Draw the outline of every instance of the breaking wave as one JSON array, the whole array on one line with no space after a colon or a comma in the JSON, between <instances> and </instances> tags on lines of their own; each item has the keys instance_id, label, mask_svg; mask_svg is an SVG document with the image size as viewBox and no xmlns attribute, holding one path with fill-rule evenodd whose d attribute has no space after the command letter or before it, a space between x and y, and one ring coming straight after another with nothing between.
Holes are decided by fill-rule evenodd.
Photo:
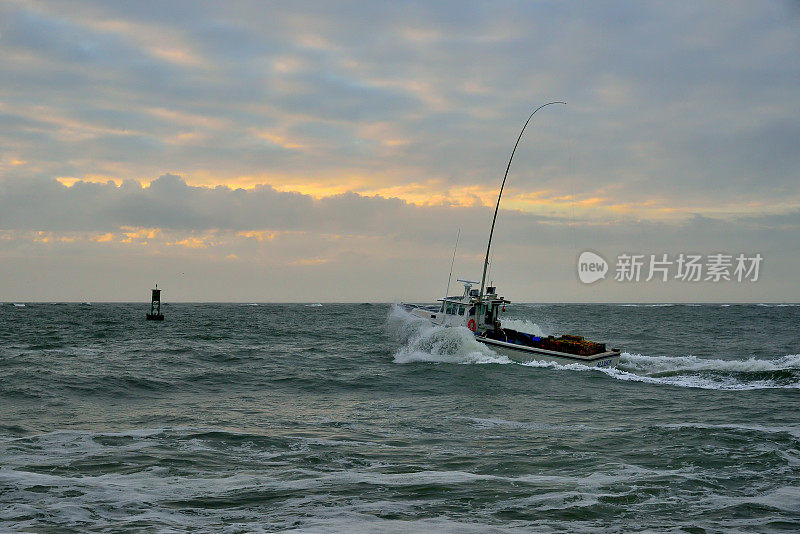
<instances>
[{"instance_id":1,"label":"breaking wave","mask_svg":"<svg viewBox=\"0 0 800 534\"><path fill-rule=\"evenodd\" d=\"M432 325L427 321L411 314L401 307L396 305L391 308L389 319L389 330L402 344L394 355L394 362L402 364L417 362L468 364L513 364L528 367L550 368L555 370L603 373L617 380L690 388L718 390L791 389L800 389L800 354L793 354L774 359L759 359L751 357L744 360L730 360L699 358L695 356L652 356L630 353L622 353L618 367L613 369L588 367L577 363L564 365L551 362L535 361L518 363L496 353L486 346L476 341L472 333L466 328L450 328ZM518 319L503 319L503 325L538 335L546 335L536 323Z\"/></svg>"},{"instance_id":2,"label":"breaking wave","mask_svg":"<svg viewBox=\"0 0 800 534\"><path fill-rule=\"evenodd\" d=\"M414 316L400 306L394 305L389 313L389 332L401 342L401 346L394 355L394 363L424 362L465 364L512 363L508 358L498 355L486 346L476 341L472 332L466 328L455 328L435 326L424 319Z\"/></svg>"}]
</instances>

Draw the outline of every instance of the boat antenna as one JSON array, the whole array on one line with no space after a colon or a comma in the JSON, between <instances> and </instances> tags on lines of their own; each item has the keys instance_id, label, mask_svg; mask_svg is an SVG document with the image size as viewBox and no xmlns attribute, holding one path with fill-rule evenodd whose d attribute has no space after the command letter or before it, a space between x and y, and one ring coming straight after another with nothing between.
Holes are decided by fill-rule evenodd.
<instances>
[{"instance_id":1,"label":"boat antenna","mask_svg":"<svg viewBox=\"0 0 800 534\"><path fill-rule=\"evenodd\" d=\"M452 259L450 273L448 277L448 282L446 291L445 298L447 298L449 294L449 288L451 281L452 274L458 243L460 236L460 227L458 231Z\"/></svg>"},{"instance_id":2,"label":"boat antenna","mask_svg":"<svg viewBox=\"0 0 800 534\"><path fill-rule=\"evenodd\" d=\"M544 107L555 104L562 104L566 105L566 102L556 101L544 104L535 109L530 115L524 125L519 135L511 154L500 189L493 218L488 241L479 295L479 300L483 300L484 295L485 281L489 259L492 238L503 190L515 152L526 128L535 113Z\"/></svg>"}]
</instances>

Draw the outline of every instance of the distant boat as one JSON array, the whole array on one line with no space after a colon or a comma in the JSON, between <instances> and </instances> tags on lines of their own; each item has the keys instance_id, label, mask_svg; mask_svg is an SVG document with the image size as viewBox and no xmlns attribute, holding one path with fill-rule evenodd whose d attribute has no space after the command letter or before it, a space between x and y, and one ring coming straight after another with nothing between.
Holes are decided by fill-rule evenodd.
<instances>
[{"instance_id":1,"label":"distant boat","mask_svg":"<svg viewBox=\"0 0 800 534\"><path fill-rule=\"evenodd\" d=\"M89 306L93 303L89 302L83 302L79 305L84 305Z\"/></svg>"},{"instance_id":2,"label":"distant boat","mask_svg":"<svg viewBox=\"0 0 800 534\"><path fill-rule=\"evenodd\" d=\"M311 303L313 304L308 304L307 307L321 307L323 306L322 303Z\"/></svg>"},{"instance_id":3,"label":"distant boat","mask_svg":"<svg viewBox=\"0 0 800 534\"><path fill-rule=\"evenodd\" d=\"M24 307L27 305L23 303L13 303L13 306L18 307Z\"/></svg>"}]
</instances>

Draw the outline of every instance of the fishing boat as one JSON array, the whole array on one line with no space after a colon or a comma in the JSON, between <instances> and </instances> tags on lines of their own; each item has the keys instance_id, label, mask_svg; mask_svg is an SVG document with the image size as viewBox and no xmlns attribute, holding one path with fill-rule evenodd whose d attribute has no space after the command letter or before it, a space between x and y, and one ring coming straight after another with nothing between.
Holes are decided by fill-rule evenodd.
<instances>
[{"instance_id":1,"label":"fishing boat","mask_svg":"<svg viewBox=\"0 0 800 534\"><path fill-rule=\"evenodd\" d=\"M430 306L411 304L401 304L410 314L427 320L435 325L447 327L465 327L472 331L477 341L487 346L497 353L519 362L541 361L546 362L553 362L563 365L576 363L591 367L615 367L619 361L620 349L607 349L605 344L590 341L576 335L551 336L545 337L504 327L500 316L511 301L497 294L496 286L486 286L482 295L479 289L472 288L480 282L459 279L464 285L463 295L449 296L438 299L439 305Z\"/></svg>"},{"instance_id":2,"label":"fishing boat","mask_svg":"<svg viewBox=\"0 0 800 534\"><path fill-rule=\"evenodd\" d=\"M582 336L568 335L544 337L503 327L500 315L511 301L499 295L495 286L485 284L493 234L503 191L514 155L526 128L537 111L552 104L566 104L562 102L550 102L535 109L523 126L510 157L500 189L489 235L481 281L457 280L465 285L461 296L448 296L450 281L444 298L436 299L440 304L431 306L408 304L401 304L409 313L437 325L447 327L465 327L473 333L477 341L487 346L497 353L519 362L537 361L552 362L564 365L577 363L585 366L606 368L617 367L621 350L615 348L607 349L606 344L586 340ZM479 289L472 288L479 284Z\"/></svg>"}]
</instances>

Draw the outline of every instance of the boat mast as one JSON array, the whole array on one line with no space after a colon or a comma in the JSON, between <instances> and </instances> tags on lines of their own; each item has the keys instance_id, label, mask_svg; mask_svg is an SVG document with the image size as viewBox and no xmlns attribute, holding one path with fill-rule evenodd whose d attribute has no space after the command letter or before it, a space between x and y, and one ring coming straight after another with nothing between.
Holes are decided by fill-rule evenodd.
<instances>
[{"instance_id":1,"label":"boat mast","mask_svg":"<svg viewBox=\"0 0 800 534\"><path fill-rule=\"evenodd\" d=\"M453 257L451 263L451 267L450 272L448 278L447 288L444 297L447 298L449 294L449 287L451 282L452 272L458 244L460 236L460 227L458 230L457 237L454 248Z\"/></svg>"},{"instance_id":2,"label":"boat mast","mask_svg":"<svg viewBox=\"0 0 800 534\"><path fill-rule=\"evenodd\" d=\"M519 135L511 154L500 189L493 218L487 246L479 296L479 301L482 301L484 296L485 281L489 259L492 238L502 194L513 158L522 136L527 126L535 113L544 107L554 104L566 104L566 102L556 101L544 104L535 109L528 118L523 127Z\"/></svg>"}]
</instances>

